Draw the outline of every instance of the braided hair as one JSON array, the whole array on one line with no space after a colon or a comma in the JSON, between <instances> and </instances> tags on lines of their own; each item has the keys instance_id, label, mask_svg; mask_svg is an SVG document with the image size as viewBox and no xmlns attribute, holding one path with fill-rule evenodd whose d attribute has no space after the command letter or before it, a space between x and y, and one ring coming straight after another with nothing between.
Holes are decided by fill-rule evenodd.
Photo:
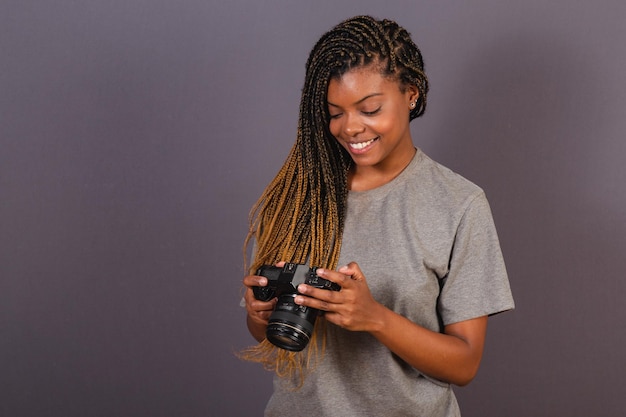
<instances>
[{"instance_id":1,"label":"braided hair","mask_svg":"<svg viewBox=\"0 0 626 417\"><path fill-rule=\"evenodd\" d=\"M406 30L392 20L377 20L369 16L358 16L344 21L323 35L313 48L307 61L304 87L302 93L296 141L281 169L253 207L250 214L250 227L244 246L244 257L250 240L254 237L256 248L249 272L254 273L261 265L287 261L336 270L341 246L348 189L348 172L352 164L350 156L330 133L327 96L328 85L331 79L339 78L348 71L373 64L378 66L383 76L392 78L397 81L403 93L408 85L417 87L419 94L417 105L409 111L409 121L421 116L425 110L428 84L420 51ZM244 359L260 362L280 376L291 377L297 374L302 383L305 369L313 366L318 355L317 335L322 333L322 352L324 344L323 320L318 319L311 342L305 351L296 353L276 348L265 340L258 345L245 350L240 354Z\"/></svg>"}]
</instances>

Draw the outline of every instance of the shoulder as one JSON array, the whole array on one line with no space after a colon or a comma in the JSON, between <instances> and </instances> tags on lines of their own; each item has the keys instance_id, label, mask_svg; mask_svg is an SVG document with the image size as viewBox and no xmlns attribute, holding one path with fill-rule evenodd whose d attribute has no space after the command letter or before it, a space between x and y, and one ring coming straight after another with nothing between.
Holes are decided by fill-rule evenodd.
<instances>
[{"instance_id":1,"label":"shoulder","mask_svg":"<svg viewBox=\"0 0 626 417\"><path fill-rule=\"evenodd\" d=\"M449 168L435 161L423 152L418 149L415 159L412 163L411 174L407 179L407 185L410 189L408 194L415 195L419 195L421 199L426 199L426 203L435 207L446 208L454 211L459 210L464 211L472 202L478 198L484 198L484 192L482 188Z\"/></svg>"}]
</instances>

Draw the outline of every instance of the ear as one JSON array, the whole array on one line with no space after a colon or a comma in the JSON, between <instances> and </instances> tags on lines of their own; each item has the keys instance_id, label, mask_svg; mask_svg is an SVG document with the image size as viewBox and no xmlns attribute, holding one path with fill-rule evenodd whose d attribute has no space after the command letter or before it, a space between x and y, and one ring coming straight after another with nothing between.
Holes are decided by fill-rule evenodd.
<instances>
[{"instance_id":1,"label":"ear","mask_svg":"<svg viewBox=\"0 0 626 417\"><path fill-rule=\"evenodd\" d=\"M414 102L416 102L420 96L418 88L414 85L408 85L406 88L406 94L409 103Z\"/></svg>"}]
</instances>

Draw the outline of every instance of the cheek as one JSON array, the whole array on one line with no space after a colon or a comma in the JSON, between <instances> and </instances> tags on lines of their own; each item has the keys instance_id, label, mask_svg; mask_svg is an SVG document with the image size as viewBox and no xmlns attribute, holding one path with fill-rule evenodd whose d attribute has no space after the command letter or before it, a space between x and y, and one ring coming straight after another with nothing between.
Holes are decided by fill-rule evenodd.
<instances>
[{"instance_id":1,"label":"cheek","mask_svg":"<svg viewBox=\"0 0 626 417\"><path fill-rule=\"evenodd\" d=\"M336 138L339 136L341 129L341 124L338 120L332 119L329 123L329 130L332 135Z\"/></svg>"},{"instance_id":2,"label":"cheek","mask_svg":"<svg viewBox=\"0 0 626 417\"><path fill-rule=\"evenodd\" d=\"M369 130L373 133L384 136L394 129L396 125L395 121L389 118L377 118L376 120L372 120L367 126Z\"/></svg>"}]
</instances>

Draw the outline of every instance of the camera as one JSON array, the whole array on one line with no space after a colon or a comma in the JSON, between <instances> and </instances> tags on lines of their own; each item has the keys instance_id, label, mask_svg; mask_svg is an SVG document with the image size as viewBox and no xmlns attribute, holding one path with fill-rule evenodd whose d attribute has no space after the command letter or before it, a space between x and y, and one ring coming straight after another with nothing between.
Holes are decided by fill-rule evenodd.
<instances>
[{"instance_id":1,"label":"camera","mask_svg":"<svg viewBox=\"0 0 626 417\"><path fill-rule=\"evenodd\" d=\"M277 296L278 301L269 319L266 334L268 341L280 348L291 351L302 351L309 342L319 310L309 307L297 305L294 301L295 297L298 293L297 288L299 284L306 284L316 288L338 291L342 288L337 284L316 275L316 268L310 268L306 265L287 263L282 267L263 265L257 271L257 275L266 277L268 281L267 287L253 287L253 292L256 299L263 301L268 301Z\"/></svg>"}]
</instances>

